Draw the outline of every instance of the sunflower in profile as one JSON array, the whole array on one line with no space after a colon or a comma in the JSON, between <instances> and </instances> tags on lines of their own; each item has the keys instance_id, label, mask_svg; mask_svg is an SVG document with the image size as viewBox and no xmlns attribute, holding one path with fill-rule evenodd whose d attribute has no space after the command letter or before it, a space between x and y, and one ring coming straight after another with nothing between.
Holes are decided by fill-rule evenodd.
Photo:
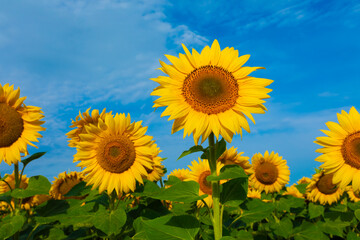
<instances>
[{"instance_id":1,"label":"sunflower in profile","mask_svg":"<svg viewBox=\"0 0 360 240\"><path fill-rule=\"evenodd\" d=\"M42 114L41 108L33 106L27 106L23 103L26 97L20 97L20 89L14 90L13 85L5 84L3 87L0 83L0 163L4 160L8 165L19 162L21 159L21 152L24 156L28 155L27 144L36 147L32 142L38 142L38 138L43 136L38 132L46 130L41 125L45 122L40 120L44 117Z\"/></svg>"},{"instance_id":2,"label":"sunflower in profile","mask_svg":"<svg viewBox=\"0 0 360 240\"><path fill-rule=\"evenodd\" d=\"M186 180L188 179L190 174L190 170L188 169L176 169L172 171L168 176L169 179L170 176L174 176L178 178L182 181Z\"/></svg>"},{"instance_id":3,"label":"sunflower in profile","mask_svg":"<svg viewBox=\"0 0 360 240\"><path fill-rule=\"evenodd\" d=\"M251 72L264 67L242 67L251 55L238 56L238 51L233 48L226 48L221 51L218 41L215 39L211 47L207 46L199 54L194 48L191 54L184 44L183 47L186 54L179 54L179 58L169 55L165 55L171 63L170 65L160 61L162 71L169 76L161 76L151 79L161 85L154 89L151 95L161 97L154 101L154 107L167 107L161 116L170 116L168 120L174 120L172 128L172 134L184 128L184 136L193 134L195 144L197 144L201 136L203 143L212 131L218 139L219 133L227 142L231 142L234 134L238 133L242 134L242 128L250 133L250 128L246 116L255 123L252 113L264 113L266 109L264 105L264 99L269 98L268 93L273 90L265 88L274 81L268 79L258 78L248 76Z\"/></svg>"},{"instance_id":4,"label":"sunflower in profile","mask_svg":"<svg viewBox=\"0 0 360 240\"><path fill-rule=\"evenodd\" d=\"M200 186L199 191L199 196L206 194L209 195L204 199L203 199L208 207L211 208L213 204L212 195L212 191L211 182L210 182L206 180L207 176L211 175L209 164L207 159L205 159L201 160L199 157L198 161L195 160L191 162L193 164L188 166L191 170L191 171L187 180L190 180L198 182ZM220 170L224 165L219 162L217 162L217 173L219 176ZM203 201L199 200L197 202L197 206L199 207L203 207L204 205ZM223 180L219 182L221 184L225 181Z\"/></svg>"},{"instance_id":5,"label":"sunflower in profile","mask_svg":"<svg viewBox=\"0 0 360 240\"><path fill-rule=\"evenodd\" d=\"M57 178L53 177L55 178L49 192L52 197L57 200L73 198L80 198L78 197L65 197L64 195L68 193L73 187L84 180L84 177L82 173L74 171L69 173L64 172L59 174Z\"/></svg>"},{"instance_id":6,"label":"sunflower in profile","mask_svg":"<svg viewBox=\"0 0 360 240\"><path fill-rule=\"evenodd\" d=\"M92 108L88 108L85 113L81 113L79 110L79 114L80 115L76 116L75 120L76 121L72 120L72 125L69 127L74 128L76 128L70 131L66 134L69 139L70 137L69 144L67 144L71 147L76 147L76 143L80 141L80 139L79 134L86 133L85 130L85 125L93 124L96 125L98 124L98 120L101 119L104 121L107 114L112 114L112 112L106 113L106 109L105 109L100 113L99 114L99 110L95 109L90 113L90 109Z\"/></svg>"},{"instance_id":7,"label":"sunflower in profile","mask_svg":"<svg viewBox=\"0 0 360 240\"><path fill-rule=\"evenodd\" d=\"M141 121L131 123L130 115L118 114L114 116L107 114L104 121L100 118L97 125L91 124L85 125L86 133L79 134L81 141L77 143L77 152L74 156L74 161L80 161L77 166L85 168L83 171L87 185L93 185L92 189L99 187L100 193L106 190L110 195L114 189L119 196L135 190L136 182L143 183L142 178L148 176L146 168L151 169L152 167L153 150L152 145L154 144L151 136L145 135L147 128L141 125Z\"/></svg>"},{"instance_id":8,"label":"sunflower in profile","mask_svg":"<svg viewBox=\"0 0 360 240\"><path fill-rule=\"evenodd\" d=\"M307 177L303 177L297 181L297 184L307 184L311 182L311 179Z\"/></svg>"},{"instance_id":9,"label":"sunflower in profile","mask_svg":"<svg viewBox=\"0 0 360 240\"><path fill-rule=\"evenodd\" d=\"M360 192L356 191L353 190L352 186L347 186L346 189L345 189L349 197L350 201L355 202L359 202L360 200Z\"/></svg>"},{"instance_id":10,"label":"sunflower in profile","mask_svg":"<svg viewBox=\"0 0 360 240\"><path fill-rule=\"evenodd\" d=\"M307 186L306 190L306 194L305 194L307 199L312 202L319 202L323 205L327 204L331 205L332 203L337 202L340 198L344 191L342 188L334 184L333 185L333 180L334 174L326 174L326 176L324 171L321 172L313 175L313 177L311 183Z\"/></svg>"},{"instance_id":11,"label":"sunflower in profile","mask_svg":"<svg viewBox=\"0 0 360 240\"><path fill-rule=\"evenodd\" d=\"M253 173L253 170L251 165L249 161L248 162L249 157L245 156L241 156L244 152L237 153L237 148L231 147L230 149L226 149L224 153L219 157L218 161L224 164L225 165L229 165L233 164L241 166L244 170L247 175L249 175Z\"/></svg>"},{"instance_id":12,"label":"sunflower in profile","mask_svg":"<svg viewBox=\"0 0 360 240\"><path fill-rule=\"evenodd\" d=\"M150 169L146 168L148 175L146 178L147 179L150 181L159 181L164 175L164 167L161 163L163 159L157 155L162 151L160 151L160 147L159 149L156 144L153 144L152 147L153 151L152 160L152 168Z\"/></svg>"},{"instance_id":13,"label":"sunflower in profile","mask_svg":"<svg viewBox=\"0 0 360 240\"><path fill-rule=\"evenodd\" d=\"M278 153L271 152L271 155L267 150L264 155L259 153L255 154L252 158L252 164L254 172L249 178L249 184L255 189L259 190L260 192L264 191L267 193L279 192L289 181L290 172L287 164L286 160L282 159L282 157L278 155Z\"/></svg>"},{"instance_id":14,"label":"sunflower in profile","mask_svg":"<svg viewBox=\"0 0 360 240\"><path fill-rule=\"evenodd\" d=\"M339 184L340 188L345 188L351 181L354 191L360 191L360 115L356 109L353 106L350 110L349 114L342 110L341 114L337 114L339 124L334 122L327 122L326 124L329 130L322 130L328 137L318 137L316 143L324 147L316 150L316 151L323 154L318 157L314 160L324 163L320 167L324 169L327 174L334 173L333 182L335 184Z\"/></svg>"},{"instance_id":15,"label":"sunflower in profile","mask_svg":"<svg viewBox=\"0 0 360 240\"><path fill-rule=\"evenodd\" d=\"M289 187L286 187L286 191L281 195L288 195L298 198L304 198L304 194L303 194L297 189L295 185L293 185Z\"/></svg>"}]
</instances>

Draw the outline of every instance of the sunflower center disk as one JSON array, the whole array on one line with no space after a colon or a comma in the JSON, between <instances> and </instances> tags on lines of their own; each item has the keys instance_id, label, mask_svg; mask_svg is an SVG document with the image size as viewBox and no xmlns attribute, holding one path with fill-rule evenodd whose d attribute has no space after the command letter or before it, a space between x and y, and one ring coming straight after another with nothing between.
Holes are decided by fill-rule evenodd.
<instances>
[{"instance_id":1,"label":"sunflower center disk","mask_svg":"<svg viewBox=\"0 0 360 240\"><path fill-rule=\"evenodd\" d=\"M275 183L278 178L278 170L276 166L272 163L266 162L264 162L257 167L255 171L255 176L259 182L266 185L270 185L274 183Z\"/></svg>"},{"instance_id":2,"label":"sunflower center disk","mask_svg":"<svg viewBox=\"0 0 360 240\"><path fill-rule=\"evenodd\" d=\"M344 159L347 164L355 168L360 169L360 132L356 132L346 137L343 143L341 150Z\"/></svg>"},{"instance_id":3,"label":"sunflower center disk","mask_svg":"<svg viewBox=\"0 0 360 240\"><path fill-rule=\"evenodd\" d=\"M337 191L337 189L338 189L336 185L332 183L333 175L334 174L331 174L327 175L323 175L318 181L316 185L319 191L324 194L327 195L333 194L333 193Z\"/></svg>"},{"instance_id":4,"label":"sunflower center disk","mask_svg":"<svg viewBox=\"0 0 360 240\"><path fill-rule=\"evenodd\" d=\"M206 171L205 171L199 176L199 180L200 190L206 194L211 195L212 195L212 191L211 182L207 181L206 178L206 177L210 175L212 173L208 170Z\"/></svg>"},{"instance_id":5,"label":"sunflower center disk","mask_svg":"<svg viewBox=\"0 0 360 240\"><path fill-rule=\"evenodd\" d=\"M117 137L106 139L102 142L99 143L97 159L100 166L105 170L114 173L121 173L129 169L133 164L135 160L136 155L134 146L132 142L127 137L123 136L117 136Z\"/></svg>"},{"instance_id":6,"label":"sunflower center disk","mask_svg":"<svg viewBox=\"0 0 360 240\"><path fill-rule=\"evenodd\" d=\"M231 109L235 105L238 98L238 83L232 74L221 67L209 65L194 69L185 79L182 90L182 93L185 98L185 101L196 111L208 114L216 114Z\"/></svg>"},{"instance_id":7,"label":"sunflower center disk","mask_svg":"<svg viewBox=\"0 0 360 240\"><path fill-rule=\"evenodd\" d=\"M24 129L23 122L23 120L21 116L16 110L4 103L0 103L0 148L3 147L8 147L10 146L20 138L22 133Z\"/></svg>"}]
</instances>

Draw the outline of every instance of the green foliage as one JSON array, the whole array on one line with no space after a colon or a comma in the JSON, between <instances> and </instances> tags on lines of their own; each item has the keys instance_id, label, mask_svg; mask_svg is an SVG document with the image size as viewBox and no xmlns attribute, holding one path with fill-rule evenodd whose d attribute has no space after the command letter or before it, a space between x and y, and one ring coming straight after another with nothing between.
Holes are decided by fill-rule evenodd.
<instances>
[{"instance_id":1,"label":"green foliage","mask_svg":"<svg viewBox=\"0 0 360 240\"><path fill-rule=\"evenodd\" d=\"M151 240L157 240L161 239L174 240L191 240L195 238L200 229L198 220L194 217L189 215L173 216L175 215L168 215L151 220L145 220L144 218L140 217L134 221L134 226L136 233L132 239Z\"/></svg>"},{"instance_id":2,"label":"green foliage","mask_svg":"<svg viewBox=\"0 0 360 240\"><path fill-rule=\"evenodd\" d=\"M0 239L6 239L12 236L22 228L26 220L26 218L25 217L21 215L17 215L13 216L8 215L1 220L0 225Z\"/></svg>"},{"instance_id":3,"label":"green foliage","mask_svg":"<svg viewBox=\"0 0 360 240\"><path fill-rule=\"evenodd\" d=\"M28 185L26 189L15 189L12 191L11 196L15 198L25 198L41 194L48 194L50 189L51 185L47 178L43 176L39 175L40 176L36 176L30 177Z\"/></svg>"},{"instance_id":4,"label":"green foliage","mask_svg":"<svg viewBox=\"0 0 360 240\"><path fill-rule=\"evenodd\" d=\"M39 153L35 153L28 157L28 158L21 160L22 164L23 162L24 167L32 161L37 159L43 156L46 152L37 152Z\"/></svg>"},{"instance_id":5,"label":"green foliage","mask_svg":"<svg viewBox=\"0 0 360 240\"><path fill-rule=\"evenodd\" d=\"M190 149L185 151L181 154L177 160L178 160L192 153L198 152L202 151L200 152L204 152L206 150L200 145L196 145L190 148Z\"/></svg>"}]
</instances>

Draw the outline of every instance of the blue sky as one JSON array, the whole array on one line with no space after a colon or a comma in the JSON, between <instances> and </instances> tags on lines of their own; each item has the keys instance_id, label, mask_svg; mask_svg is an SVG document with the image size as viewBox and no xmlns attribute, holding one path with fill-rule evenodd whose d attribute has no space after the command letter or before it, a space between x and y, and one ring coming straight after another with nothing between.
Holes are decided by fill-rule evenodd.
<instances>
[{"instance_id":1,"label":"blue sky","mask_svg":"<svg viewBox=\"0 0 360 240\"><path fill-rule=\"evenodd\" d=\"M149 95L157 84L148 79L161 75L159 60L167 61L163 54L176 55L182 51L181 42L199 51L217 38L221 47L232 46L242 54L252 54L247 66L264 66L267 70L260 70L251 76L273 79L271 97L266 104L268 113L255 115L256 125L250 123L251 133L245 133L242 138L237 134L231 144L250 157L257 152L263 153L267 150L277 152L286 159L291 171L290 182L294 183L303 176L311 177L319 163L314 161L318 146L313 141L323 134L318 130L326 129L326 121L337 121L336 114L343 109L347 111L354 105L360 112L360 74L358 70L360 63L360 4L356 1L337 1L333 0L311 1L307 0L291 1L174 1L151 0L147 1L59 1L18 1L0 0L0 84L9 83L21 88L21 96L28 96L24 104L39 106L43 108L47 129L38 143L39 149L29 147L29 152L48 151L45 156L31 164L25 172L29 176L43 174L51 180L62 171L79 170L72 161L76 150L67 146L66 132L70 131L71 119L88 108L99 109L122 113L130 113L133 121L143 120L143 124L149 127L147 134L153 136L162 151L161 156L168 158L163 164L170 170L185 167L199 155L194 154L178 161L177 157L185 150L193 145L192 137L182 139L182 131L171 135L172 121L159 117L163 109L153 110L152 103L155 98ZM0 163L1 174L12 172L12 167Z\"/></svg>"}]
</instances>

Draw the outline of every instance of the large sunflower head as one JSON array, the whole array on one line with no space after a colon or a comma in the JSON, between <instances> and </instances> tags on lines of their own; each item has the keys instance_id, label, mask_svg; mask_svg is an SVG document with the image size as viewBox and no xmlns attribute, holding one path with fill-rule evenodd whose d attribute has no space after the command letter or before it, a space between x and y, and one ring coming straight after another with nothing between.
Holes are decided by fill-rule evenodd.
<instances>
[{"instance_id":1,"label":"large sunflower head","mask_svg":"<svg viewBox=\"0 0 360 240\"><path fill-rule=\"evenodd\" d=\"M221 51L218 41L215 39L211 47L207 46L199 54L194 48L191 54L187 48L183 45L185 54L179 54L179 58L169 55L165 55L171 63L170 65L160 61L162 71L169 76L160 76L151 80L161 84L150 94L156 96L161 96L154 103L154 107L167 107L161 116L170 116L169 120L174 120L172 130L172 134L184 128L184 136L193 134L195 145L202 136L202 142L206 140L212 131L218 139L219 133L226 141L231 142L233 135L237 133L242 133L242 128L250 132L249 125L245 116L249 118L255 123L252 113L264 113L266 109L264 105L264 99L269 98L268 93L272 90L265 87L273 82L267 79L258 78L247 76L252 72L263 67L242 67L251 55L238 56L238 51L233 48L226 48Z\"/></svg>"},{"instance_id":2,"label":"large sunflower head","mask_svg":"<svg viewBox=\"0 0 360 240\"><path fill-rule=\"evenodd\" d=\"M147 179L150 181L159 181L164 175L164 167L162 164L163 159L157 155L162 151L160 151L160 147L159 149L156 144L153 144L152 147L153 151L152 160L152 168L150 169L146 168L148 175L146 178Z\"/></svg>"},{"instance_id":3,"label":"large sunflower head","mask_svg":"<svg viewBox=\"0 0 360 240\"><path fill-rule=\"evenodd\" d=\"M218 161L219 161L225 165L235 164L241 166L244 170L247 175L249 175L253 173L253 170L251 165L249 161L248 162L249 157L245 156L241 156L244 152L237 153L237 148L231 147L230 149L226 149L226 151L219 157Z\"/></svg>"},{"instance_id":4,"label":"large sunflower head","mask_svg":"<svg viewBox=\"0 0 360 240\"><path fill-rule=\"evenodd\" d=\"M182 181L187 180L189 178L190 174L190 170L188 169L176 169L172 171L168 176L168 177L173 176L177 177L178 178Z\"/></svg>"},{"instance_id":5,"label":"large sunflower head","mask_svg":"<svg viewBox=\"0 0 360 240\"><path fill-rule=\"evenodd\" d=\"M71 147L76 147L76 143L80 141L80 139L79 134L86 133L85 129L85 125L93 124L97 125L99 119L105 120L105 116L108 114L112 115L112 112L106 113L106 109L104 109L100 114L98 109L93 109L90 115L90 109L92 108L88 108L85 113L81 113L79 110L79 114L80 115L76 116L75 120L76 121L72 120L72 125L69 127L74 128L76 128L70 131L66 134L69 139L70 137L69 144L67 144Z\"/></svg>"},{"instance_id":6,"label":"large sunflower head","mask_svg":"<svg viewBox=\"0 0 360 240\"><path fill-rule=\"evenodd\" d=\"M38 138L43 136L38 132L46 129L40 126L45 122L39 121L44 117L42 114L41 108L32 106L27 106L23 103L26 97L20 97L20 88L14 90L13 85L5 84L3 87L0 83L0 163L4 160L8 165L19 162L21 159L21 153L28 156L27 145L30 145L36 147L32 142L38 142Z\"/></svg>"},{"instance_id":7,"label":"large sunflower head","mask_svg":"<svg viewBox=\"0 0 360 240\"><path fill-rule=\"evenodd\" d=\"M91 124L85 126L87 132L79 135L81 140L77 144L77 152L74 156L74 161L80 161L77 166L84 168L85 180L88 185L93 185L93 189L99 187L100 192L107 190L109 194L114 190L120 195L135 190L136 182L143 183L142 178L148 176L146 168L151 169L152 167L153 150L152 146L154 143L151 136L145 135L147 128L141 125L141 121L131 123L130 115L118 114L114 116L107 114L104 121L100 118L97 125Z\"/></svg>"},{"instance_id":8,"label":"large sunflower head","mask_svg":"<svg viewBox=\"0 0 360 240\"><path fill-rule=\"evenodd\" d=\"M293 185L289 187L286 187L286 191L281 195L289 195L293 196L297 198L304 198L304 194L303 194L297 189L295 185Z\"/></svg>"},{"instance_id":9,"label":"large sunflower head","mask_svg":"<svg viewBox=\"0 0 360 240\"><path fill-rule=\"evenodd\" d=\"M314 174L311 183L307 186L306 191L306 198L310 201L315 202L319 202L323 205L327 204L331 205L332 203L337 202L340 198L344 191L342 188L334 184L333 181L334 174L323 174L326 172L322 171L320 173Z\"/></svg>"},{"instance_id":10,"label":"large sunflower head","mask_svg":"<svg viewBox=\"0 0 360 240\"><path fill-rule=\"evenodd\" d=\"M358 191L354 191L352 187L353 186L347 186L346 189L345 189L349 197L350 201L355 202L359 202L360 200L360 192Z\"/></svg>"},{"instance_id":11,"label":"large sunflower head","mask_svg":"<svg viewBox=\"0 0 360 240\"><path fill-rule=\"evenodd\" d=\"M212 191L211 182L207 181L206 179L211 173L208 161L207 159L203 159L203 160L199 158L198 161L195 160L191 162L192 165L187 166L191 169L188 180L192 180L198 182L200 186L199 190L199 194L200 196L205 194L209 195L204 199L203 199L206 203L208 207L212 207L213 203L212 196ZM222 163L218 162L217 162L217 173L219 176L220 170L224 165ZM199 207L203 207L204 203L200 200L197 201L197 206ZM220 184L224 182L225 181L220 181Z\"/></svg>"},{"instance_id":12,"label":"large sunflower head","mask_svg":"<svg viewBox=\"0 0 360 240\"><path fill-rule=\"evenodd\" d=\"M315 159L323 163L320 167L325 170L326 174L330 173L334 174L333 180L334 184L339 184L341 188L345 188L352 181L352 186L355 191L360 191L360 115L356 109L353 106L350 110L349 114L344 111L337 115L339 123L331 122L327 122L326 124L329 130L322 130L328 137L318 137L316 143L324 147L315 151L323 154Z\"/></svg>"},{"instance_id":13,"label":"large sunflower head","mask_svg":"<svg viewBox=\"0 0 360 240\"><path fill-rule=\"evenodd\" d=\"M55 179L50 189L50 194L53 198L58 200L62 199L75 198L73 197L65 197L64 195L68 193L73 187L79 183L84 180L84 178L83 174L75 171L68 173L64 172L59 174L57 178L55 177L54 176Z\"/></svg>"},{"instance_id":14,"label":"large sunflower head","mask_svg":"<svg viewBox=\"0 0 360 240\"><path fill-rule=\"evenodd\" d=\"M252 164L254 172L249 178L249 184L255 189L259 190L260 192L264 191L267 193L279 192L289 181L290 172L287 164L286 160L282 159L282 157L278 155L278 153L271 152L271 155L267 150L264 155L259 153L255 154L252 158Z\"/></svg>"}]
</instances>

